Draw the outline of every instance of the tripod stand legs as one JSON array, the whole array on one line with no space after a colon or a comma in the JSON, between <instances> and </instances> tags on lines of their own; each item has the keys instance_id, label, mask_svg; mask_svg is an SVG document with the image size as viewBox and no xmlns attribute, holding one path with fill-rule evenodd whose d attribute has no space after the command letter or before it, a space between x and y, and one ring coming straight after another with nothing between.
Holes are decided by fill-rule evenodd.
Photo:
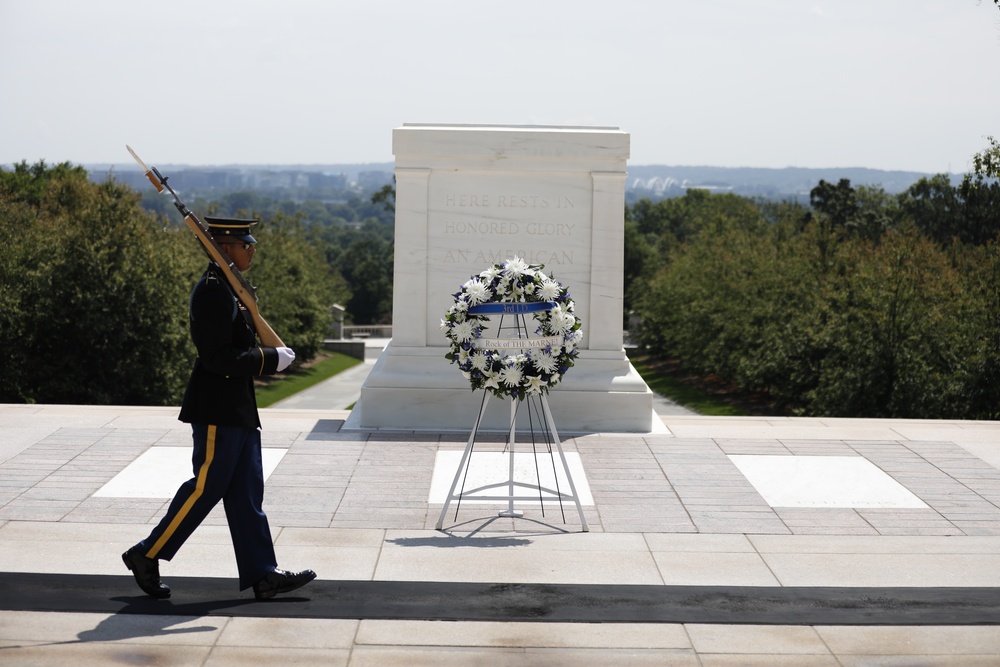
<instances>
[{"instance_id":1,"label":"tripod stand legs","mask_svg":"<svg viewBox=\"0 0 1000 667\"><path fill-rule=\"evenodd\" d=\"M540 395L544 426L554 441L555 453L550 446L548 452L551 457L558 453L561 468L569 485L569 494L558 489L558 473L553 461L553 473L556 478L557 489L545 489L537 477L534 485L515 480L515 423L519 401L511 398L510 420L507 438L508 458L508 473L506 482L488 484L471 489L465 488L476 439L489 399L489 392L484 392L483 402L437 522L436 529L441 530L452 500L457 501L456 516L463 498L470 500L507 501L507 508L497 514L502 517L522 518L523 512L515 508L515 501L541 501L545 493L561 502L572 499L577 508L583 532L589 531L578 493L545 395ZM506 495L484 495L483 492L503 487ZM518 495L517 488L533 489L537 495ZM531 428L534 437L534 424Z\"/></svg>"}]
</instances>

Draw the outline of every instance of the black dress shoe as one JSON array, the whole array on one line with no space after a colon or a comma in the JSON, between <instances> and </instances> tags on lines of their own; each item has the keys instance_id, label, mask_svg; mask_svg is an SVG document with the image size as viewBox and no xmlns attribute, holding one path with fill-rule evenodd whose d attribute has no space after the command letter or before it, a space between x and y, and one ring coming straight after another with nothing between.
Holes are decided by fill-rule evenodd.
<instances>
[{"instance_id":1,"label":"black dress shoe","mask_svg":"<svg viewBox=\"0 0 1000 667\"><path fill-rule=\"evenodd\" d=\"M138 585L147 594L158 599L165 599L170 597L171 593L170 588L161 582L158 567L158 560L149 558L139 553L135 546L122 554L122 560L133 574Z\"/></svg>"},{"instance_id":2,"label":"black dress shoe","mask_svg":"<svg viewBox=\"0 0 1000 667\"><path fill-rule=\"evenodd\" d=\"M316 578L316 573L308 569L294 574L277 568L253 585L255 598L259 600L271 598L278 594L286 593L299 588Z\"/></svg>"}]
</instances>

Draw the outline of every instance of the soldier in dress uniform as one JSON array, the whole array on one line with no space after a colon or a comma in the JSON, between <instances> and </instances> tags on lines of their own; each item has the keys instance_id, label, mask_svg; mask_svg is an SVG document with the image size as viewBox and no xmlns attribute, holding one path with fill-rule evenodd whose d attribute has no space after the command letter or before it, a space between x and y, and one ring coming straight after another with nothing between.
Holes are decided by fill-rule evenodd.
<instances>
[{"instance_id":1,"label":"soldier in dress uniform","mask_svg":"<svg viewBox=\"0 0 1000 667\"><path fill-rule=\"evenodd\" d=\"M155 598L169 598L171 589L159 579L159 559L170 560L217 503L223 501L238 566L240 591L252 587L258 600L297 589L315 578L314 571L290 572L278 569L267 518L262 508L264 486L261 453L260 423L252 378L282 372L294 359L294 352L288 347L266 347L258 344L252 318L237 299L217 264L212 262L192 291L190 302L190 329L198 356L183 399L179 420L192 424L194 477L180 486L162 520L147 537L121 555L142 590ZM205 217L211 234L225 255L241 272L250 269L256 249L251 227L257 220Z\"/></svg>"}]
</instances>

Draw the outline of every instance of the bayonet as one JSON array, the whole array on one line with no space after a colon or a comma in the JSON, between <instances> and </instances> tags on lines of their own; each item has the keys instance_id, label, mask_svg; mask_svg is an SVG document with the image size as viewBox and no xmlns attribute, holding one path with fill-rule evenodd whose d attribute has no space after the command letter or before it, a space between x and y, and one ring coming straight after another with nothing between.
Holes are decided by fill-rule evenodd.
<instances>
[{"instance_id":1,"label":"bayonet","mask_svg":"<svg viewBox=\"0 0 1000 667\"><path fill-rule=\"evenodd\" d=\"M232 261L228 259L209 232L207 226L188 208L169 184L168 177L162 176L155 166L148 168L131 147L126 144L126 148L142 169L145 175L160 194L166 189L173 198L175 206L184 218L185 222L195 235L210 258L221 267L222 272L237 298L251 314L259 338L263 345L274 347L284 347L284 343L259 313L255 288L246 280Z\"/></svg>"}]
</instances>

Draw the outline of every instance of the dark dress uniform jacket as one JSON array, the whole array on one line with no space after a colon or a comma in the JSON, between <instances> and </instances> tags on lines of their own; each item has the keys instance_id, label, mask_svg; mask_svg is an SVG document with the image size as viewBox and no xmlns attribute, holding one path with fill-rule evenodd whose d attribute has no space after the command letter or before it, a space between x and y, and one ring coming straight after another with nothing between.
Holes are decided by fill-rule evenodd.
<instances>
[{"instance_id":1,"label":"dark dress uniform jacket","mask_svg":"<svg viewBox=\"0 0 1000 667\"><path fill-rule=\"evenodd\" d=\"M276 348L259 346L250 314L239 303L217 265L212 263L192 291L190 302L190 324L192 338L197 350L197 359L185 393L179 418L182 422L251 428L259 428L260 424L253 384L253 377L274 374L277 368L278 358Z\"/></svg>"}]
</instances>

